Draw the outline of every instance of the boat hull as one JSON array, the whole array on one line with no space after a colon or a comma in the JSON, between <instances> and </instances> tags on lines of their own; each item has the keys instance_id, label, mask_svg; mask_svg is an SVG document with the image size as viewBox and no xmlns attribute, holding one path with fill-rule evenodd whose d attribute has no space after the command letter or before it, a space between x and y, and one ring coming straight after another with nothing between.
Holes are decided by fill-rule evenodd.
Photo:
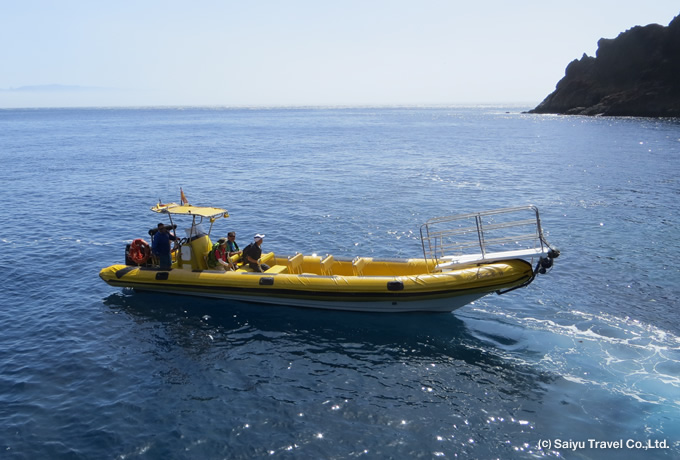
<instances>
[{"instance_id":1,"label":"boat hull","mask_svg":"<svg viewBox=\"0 0 680 460\"><path fill-rule=\"evenodd\" d=\"M534 276L530 263L520 259L515 259L464 267L439 273L428 273L401 275L374 275L366 276L275 273L197 271L181 269L163 270L122 265L115 265L102 269L99 276L111 286L147 291L298 307L337 310L373 312L451 312L490 293L528 284Z\"/></svg>"}]
</instances>

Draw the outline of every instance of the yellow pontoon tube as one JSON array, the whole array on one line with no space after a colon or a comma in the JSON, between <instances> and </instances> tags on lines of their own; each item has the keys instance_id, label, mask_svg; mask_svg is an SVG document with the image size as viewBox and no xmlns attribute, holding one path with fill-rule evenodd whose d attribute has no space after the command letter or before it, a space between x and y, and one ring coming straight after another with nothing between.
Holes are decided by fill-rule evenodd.
<instances>
[{"instance_id":1,"label":"yellow pontoon tube","mask_svg":"<svg viewBox=\"0 0 680 460\"><path fill-rule=\"evenodd\" d=\"M534 276L531 265L521 259L472 266L440 273L428 273L424 270L425 262L421 260L385 261L367 259L362 267L363 275L345 274L357 266L356 261L335 261L330 271L340 274L321 274L321 258L313 256L303 257L305 273L290 273L289 258L275 258L271 269L263 273L243 270L231 271L192 271L181 269L163 271L153 268L116 265L103 269L99 276L111 286L134 288L140 290L173 293L271 304L332 309L379 312L436 311L451 311L491 292L512 288L524 284ZM312 265L318 265L317 273L312 273Z\"/></svg>"}]
</instances>

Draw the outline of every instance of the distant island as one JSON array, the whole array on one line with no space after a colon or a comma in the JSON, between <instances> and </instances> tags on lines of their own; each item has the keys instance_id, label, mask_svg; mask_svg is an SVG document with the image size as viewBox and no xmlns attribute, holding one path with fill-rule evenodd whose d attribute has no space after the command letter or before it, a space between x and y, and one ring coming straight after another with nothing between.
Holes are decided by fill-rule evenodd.
<instances>
[{"instance_id":1,"label":"distant island","mask_svg":"<svg viewBox=\"0 0 680 460\"><path fill-rule=\"evenodd\" d=\"M673 19L667 27L656 24L634 27L622 33L615 39L599 39L595 58L585 55L579 60L574 60L566 67L565 76L558 82L554 91L529 113L548 114L660 117L680 117L680 15Z\"/></svg>"}]
</instances>

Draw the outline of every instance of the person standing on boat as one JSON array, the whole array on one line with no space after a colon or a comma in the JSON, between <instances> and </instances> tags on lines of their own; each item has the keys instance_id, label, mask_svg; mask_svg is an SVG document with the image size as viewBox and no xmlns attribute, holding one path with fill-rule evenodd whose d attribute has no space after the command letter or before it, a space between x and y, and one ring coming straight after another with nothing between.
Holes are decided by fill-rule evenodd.
<instances>
[{"instance_id":1,"label":"person standing on boat","mask_svg":"<svg viewBox=\"0 0 680 460\"><path fill-rule=\"evenodd\" d=\"M227 248L229 257L233 257L237 255L242 255L242 251L239 249L238 245L235 240L236 235L234 231L228 233Z\"/></svg>"},{"instance_id":2,"label":"person standing on boat","mask_svg":"<svg viewBox=\"0 0 680 460\"><path fill-rule=\"evenodd\" d=\"M152 240L152 252L159 260L161 270L167 270L171 269L172 262L171 257L171 250L170 241L179 239L174 235L170 234L167 227L162 223L158 223L158 230Z\"/></svg>"},{"instance_id":3,"label":"person standing on boat","mask_svg":"<svg viewBox=\"0 0 680 460\"><path fill-rule=\"evenodd\" d=\"M258 261L260 259L262 252L261 247L265 234L256 234L254 238L254 242L248 245L243 251L244 259L245 257L244 263L247 263L254 271L259 272L264 272L270 268L267 264L259 264Z\"/></svg>"}]
</instances>

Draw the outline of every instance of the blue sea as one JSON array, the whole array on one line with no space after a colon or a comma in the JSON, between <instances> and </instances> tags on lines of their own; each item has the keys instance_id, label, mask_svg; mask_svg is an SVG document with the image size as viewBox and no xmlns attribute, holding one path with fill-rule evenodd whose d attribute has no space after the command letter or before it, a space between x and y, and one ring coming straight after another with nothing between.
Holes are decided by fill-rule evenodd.
<instances>
[{"instance_id":1,"label":"blue sea","mask_svg":"<svg viewBox=\"0 0 680 460\"><path fill-rule=\"evenodd\" d=\"M409 459L413 458L536 459L672 459L680 456L680 120L530 115L521 113L531 107L480 107L416 108L121 108L0 110L0 182L2 190L0 329L0 459ZM234 230L242 247L257 233L266 234L263 250L286 254L301 252L341 256L420 257L419 226L432 217L531 204L538 206L548 241L563 252L552 270L528 287L500 296L492 294L450 314L370 314L334 312L145 293L112 288L98 278L100 268L124 261L125 244L146 234L160 219L148 209L157 202L179 201L181 187L192 204L226 207L231 217L214 223L214 237Z\"/></svg>"}]
</instances>

